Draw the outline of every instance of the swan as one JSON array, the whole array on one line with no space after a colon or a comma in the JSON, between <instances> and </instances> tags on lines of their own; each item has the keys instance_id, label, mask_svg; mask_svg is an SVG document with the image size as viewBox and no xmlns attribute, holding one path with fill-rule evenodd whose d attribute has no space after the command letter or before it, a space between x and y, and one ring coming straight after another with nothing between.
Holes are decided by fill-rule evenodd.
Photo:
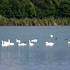
<instances>
[{"instance_id":1,"label":"swan","mask_svg":"<svg viewBox=\"0 0 70 70\"><path fill-rule=\"evenodd\" d=\"M2 39L2 47L7 47L14 46L14 43L10 42L9 38L8 41L3 41Z\"/></svg>"},{"instance_id":2,"label":"swan","mask_svg":"<svg viewBox=\"0 0 70 70\"><path fill-rule=\"evenodd\" d=\"M67 39L67 38L63 40L67 43L68 47L70 47L70 40Z\"/></svg>"},{"instance_id":3,"label":"swan","mask_svg":"<svg viewBox=\"0 0 70 70\"><path fill-rule=\"evenodd\" d=\"M18 42L18 46L21 47L22 46L26 46L27 44L26 43L22 43Z\"/></svg>"},{"instance_id":4,"label":"swan","mask_svg":"<svg viewBox=\"0 0 70 70\"><path fill-rule=\"evenodd\" d=\"M2 47L8 47L9 45L9 43L7 42L2 40Z\"/></svg>"},{"instance_id":5,"label":"swan","mask_svg":"<svg viewBox=\"0 0 70 70\"><path fill-rule=\"evenodd\" d=\"M54 46L55 43L51 42L45 42L45 44L48 48L50 45L50 47Z\"/></svg>"},{"instance_id":6,"label":"swan","mask_svg":"<svg viewBox=\"0 0 70 70\"><path fill-rule=\"evenodd\" d=\"M29 40L29 47L33 47L35 44Z\"/></svg>"},{"instance_id":7,"label":"swan","mask_svg":"<svg viewBox=\"0 0 70 70\"><path fill-rule=\"evenodd\" d=\"M37 43L38 40L37 39L34 39L30 41L33 42Z\"/></svg>"},{"instance_id":8,"label":"swan","mask_svg":"<svg viewBox=\"0 0 70 70\"><path fill-rule=\"evenodd\" d=\"M20 40L16 39L16 42L18 42L18 46L21 47L22 46L26 46L28 44L24 43L20 43Z\"/></svg>"},{"instance_id":9,"label":"swan","mask_svg":"<svg viewBox=\"0 0 70 70\"><path fill-rule=\"evenodd\" d=\"M14 43L10 42L9 38L8 41L10 46L14 46Z\"/></svg>"}]
</instances>

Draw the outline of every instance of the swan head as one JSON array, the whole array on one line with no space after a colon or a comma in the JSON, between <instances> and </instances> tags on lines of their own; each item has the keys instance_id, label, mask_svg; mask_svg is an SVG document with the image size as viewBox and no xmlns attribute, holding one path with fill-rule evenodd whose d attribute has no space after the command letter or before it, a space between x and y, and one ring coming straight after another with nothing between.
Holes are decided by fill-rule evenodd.
<instances>
[{"instance_id":1,"label":"swan head","mask_svg":"<svg viewBox=\"0 0 70 70\"><path fill-rule=\"evenodd\" d=\"M52 34L49 36L52 38L55 36Z\"/></svg>"},{"instance_id":2,"label":"swan head","mask_svg":"<svg viewBox=\"0 0 70 70\"><path fill-rule=\"evenodd\" d=\"M47 44L49 42L44 42Z\"/></svg>"},{"instance_id":3,"label":"swan head","mask_svg":"<svg viewBox=\"0 0 70 70\"><path fill-rule=\"evenodd\" d=\"M20 40L16 39L16 42L20 42Z\"/></svg>"}]
</instances>

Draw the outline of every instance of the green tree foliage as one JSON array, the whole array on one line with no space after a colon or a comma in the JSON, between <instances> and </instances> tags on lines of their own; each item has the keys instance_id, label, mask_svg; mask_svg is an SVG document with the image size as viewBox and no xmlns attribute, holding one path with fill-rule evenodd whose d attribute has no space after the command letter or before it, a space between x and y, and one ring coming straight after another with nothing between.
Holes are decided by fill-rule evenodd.
<instances>
[{"instance_id":1,"label":"green tree foliage","mask_svg":"<svg viewBox=\"0 0 70 70\"><path fill-rule=\"evenodd\" d=\"M63 16L64 18L64 16L69 17L70 17L70 0L65 0L61 2L60 7L61 13Z\"/></svg>"},{"instance_id":2,"label":"green tree foliage","mask_svg":"<svg viewBox=\"0 0 70 70\"><path fill-rule=\"evenodd\" d=\"M27 17L32 18L38 18L51 17L51 16L56 17L70 17L70 0L0 0L0 15L4 16L8 18L23 18Z\"/></svg>"}]
</instances>

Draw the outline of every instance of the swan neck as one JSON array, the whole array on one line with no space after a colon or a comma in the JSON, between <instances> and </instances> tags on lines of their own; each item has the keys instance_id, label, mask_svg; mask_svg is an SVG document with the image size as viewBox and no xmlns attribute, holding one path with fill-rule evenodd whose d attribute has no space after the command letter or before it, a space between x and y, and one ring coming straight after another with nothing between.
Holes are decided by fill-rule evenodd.
<instances>
[{"instance_id":1,"label":"swan neck","mask_svg":"<svg viewBox=\"0 0 70 70\"><path fill-rule=\"evenodd\" d=\"M2 43L3 45L3 41L2 39Z\"/></svg>"}]
</instances>

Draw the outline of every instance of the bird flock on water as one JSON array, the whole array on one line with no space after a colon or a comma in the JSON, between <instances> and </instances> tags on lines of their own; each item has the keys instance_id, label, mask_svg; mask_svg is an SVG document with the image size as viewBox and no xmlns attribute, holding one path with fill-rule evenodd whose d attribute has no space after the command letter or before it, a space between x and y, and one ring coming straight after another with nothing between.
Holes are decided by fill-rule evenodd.
<instances>
[{"instance_id":1,"label":"bird flock on water","mask_svg":"<svg viewBox=\"0 0 70 70\"><path fill-rule=\"evenodd\" d=\"M14 43L10 41L10 39L8 39L8 41L1 40L3 41L0 42L2 42L1 46L7 48L7 47L11 47L14 46ZM34 47L36 45L34 44L38 42L38 39L31 39L33 40L29 40L28 43L29 48ZM27 46L27 43L26 42L22 43L19 39L16 39L16 43L18 44L18 48L19 47ZM44 42L44 43L46 47L51 47L55 46L55 43L51 41L49 41L51 42L48 41ZM54 35L52 34L51 33L50 38L54 38ZM68 47L70 45L70 41L67 40Z\"/></svg>"},{"instance_id":2,"label":"bird flock on water","mask_svg":"<svg viewBox=\"0 0 70 70\"><path fill-rule=\"evenodd\" d=\"M14 46L14 43L10 41L10 39L7 40L9 41L3 41L2 39L2 47L7 47L5 48L10 47ZM29 40L29 45L28 43L29 47L32 47L36 45L34 44L38 42L38 39L32 39L34 40ZM22 42L18 39L16 39L16 43L18 43L18 47L27 46L27 44L25 43L20 43Z\"/></svg>"}]
</instances>

